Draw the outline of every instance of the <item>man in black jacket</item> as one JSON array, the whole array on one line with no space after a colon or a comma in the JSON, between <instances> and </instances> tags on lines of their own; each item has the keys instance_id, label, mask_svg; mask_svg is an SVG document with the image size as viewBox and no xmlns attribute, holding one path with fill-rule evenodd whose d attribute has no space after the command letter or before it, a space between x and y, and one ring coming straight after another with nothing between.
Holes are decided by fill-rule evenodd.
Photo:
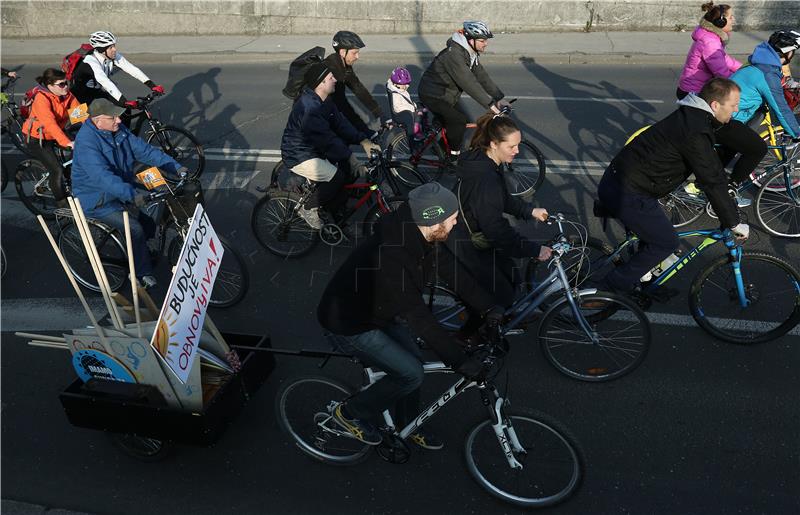
<instances>
[{"instance_id":1,"label":"man in black jacket","mask_svg":"<svg viewBox=\"0 0 800 515\"><path fill-rule=\"evenodd\" d=\"M346 89L349 88L358 99L370 112L375 117L385 122L382 111L378 104L356 76L353 66L359 58L360 50L366 46L358 35L349 31L339 31L334 35L332 43L334 52L326 57L324 61L332 72L337 82L333 97L334 102L341 113L347 118L350 123L360 131L369 134L371 138L375 134L355 111L346 98Z\"/></svg>"},{"instance_id":2,"label":"man in black jacket","mask_svg":"<svg viewBox=\"0 0 800 515\"><path fill-rule=\"evenodd\" d=\"M281 154L284 163L291 171L316 183L314 192L299 211L300 216L315 230L324 226L318 212L320 207L336 208L348 198L343 186L352 180L354 175L364 175L365 168L354 155L349 146L359 142L368 156L371 150L380 150L379 146L371 142L368 134L353 127L339 111L330 97L337 82L332 71L322 62L311 65L305 74L306 87L293 106L282 137Z\"/></svg>"},{"instance_id":3,"label":"man in black jacket","mask_svg":"<svg viewBox=\"0 0 800 515\"><path fill-rule=\"evenodd\" d=\"M736 203L729 193L727 176L714 148L716 131L730 121L732 113L738 110L740 90L734 81L722 78L714 78L705 85L698 95L690 94L678 102L679 108L666 118L649 128L619 152L605 172L598 187L598 195L602 205L640 237L639 251L625 264L612 270L604 279L600 287L628 293L638 286L641 278L678 248L679 241L674 228L659 204L658 199L670 193L694 172L697 184L704 192L718 216L722 228L731 228L738 238L747 238L750 227L741 223Z\"/></svg>"},{"instance_id":4,"label":"man in black jacket","mask_svg":"<svg viewBox=\"0 0 800 515\"><path fill-rule=\"evenodd\" d=\"M361 441L374 446L381 442L381 435L370 421L397 403L397 422L406 424L419 408L419 388L424 378L420 351L411 333L423 338L447 365L468 377L479 377L483 371L481 360L467 357L455 339L442 328L423 301L426 284L434 279L438 271L467 305L486 315L489 322L497 323L502 317L503 308L493 308L493 298L481 289L463 268L457 282L447 272L453 270L452 254L437 243L446 240L456 221L458 211L456 195L434 182L417 187L409 193L408 200L399 210L383 218L375 234L355 249L331 280L321 298L317 312L320 324L331 333L327 335L335 348L355 355L365 363L386 372L386 376L334 409L334 420ZM411 440L427 449L440 449L442 444L419 430ZM407 326L398 324L397 318L405 319Z\"/></svg>"},{"instance_id":5,"label":"man in black jacket","mask_svg":"<svg viewBox=\"0 0 800 515\"><path fill-rule=\"evenodd\" d=\"M450 159L455 161L460 151L468 117L458 106L462 92L466 92L483 107L490 108L497 114L500 108L509 104L503 100L504 94L492 80L479 61L479 54L485 51L489 40L494 36L483 21L465 21L462 29L454 33L446 44L446 48L437 55L422 75L418 90L420 100L429 110L442 119L451 153Z\"/></svg>"}]
</instances>

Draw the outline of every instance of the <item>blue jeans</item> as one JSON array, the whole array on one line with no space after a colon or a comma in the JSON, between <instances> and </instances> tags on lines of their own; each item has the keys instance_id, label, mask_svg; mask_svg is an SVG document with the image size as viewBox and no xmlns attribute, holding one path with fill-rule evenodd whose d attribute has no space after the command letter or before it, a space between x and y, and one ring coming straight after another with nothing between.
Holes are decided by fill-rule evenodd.
<instances>
[{"instance_id":1,"label":"blue jeans","mask_svg":"<svg viewBox=\"0 0 800 515\"><path fill-rule=\"evenodd\" d=\"M132 248L137 277L140 278L147 275L152 275L153 271L153 266L149 251L146 242L150 238L152 238L155 234L156 225L152 218L140 211L138 216L129 216L129 220L132 240ZM103 216L91 216L103 223L118 230L120 234L123 245L125 244L125 237L123 215L123 211L116 211Z\"/></svg>"},{"instance_id":2,"label":"blue jeans","mask_svg":"<svg viewBox=\"0 0 800 515\"><path fill-rule=\"evenodd\" d=\"M421 351L414 338L406 326L395 324L383 330L375 330L348 336L328 333L326 336L333 347L342 352L354 355L366 365L384 371L386 375L368 388L356 394L347 401L347 410L353 417L377 422L382 412L396 405L395 422L400 429L418 414L420 401L420 389L423 379L423 372Z\"/></svg>"}]
</instances>

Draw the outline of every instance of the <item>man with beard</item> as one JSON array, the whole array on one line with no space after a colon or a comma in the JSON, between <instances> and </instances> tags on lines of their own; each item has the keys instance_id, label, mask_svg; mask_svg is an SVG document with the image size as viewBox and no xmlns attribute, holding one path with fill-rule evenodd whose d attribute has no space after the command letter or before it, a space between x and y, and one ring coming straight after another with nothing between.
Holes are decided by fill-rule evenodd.
<instances>
[{"instance_id":1,"label":"man with beard","mask_svg":"<svg viewBox=\"0 0 800 515\"><path fill-rule=\"evenodd\" d=\"M328 331L326 335L335 349L354 355L367 365L386 372L386 376L337 406L333 413L335 422L362 442L372 445L381 444L382 436L373 423L384 410L396 406L396 421L402 428L419 412L419 389L423 379L422 357L413 335L421 337L445 363L468 378L479 378L486 372L480 359L468 357L459 343L439 325L423 300L427 285L438 277L451 286L466 305L486 316L487 324L496 326L502 318L503 308L494 307L493 297L482 289L466 269L456 264L451 253L440 242L445 241L457 221L458 205L455 194L433 181L418 187L409 193L407 202L396 211L384 217L371 237L356 248L330 281L318 305L318 321ZM441 449L444 445L429 433L418 429L410 440L426 449Z\"/></svg>"}]
</instances>

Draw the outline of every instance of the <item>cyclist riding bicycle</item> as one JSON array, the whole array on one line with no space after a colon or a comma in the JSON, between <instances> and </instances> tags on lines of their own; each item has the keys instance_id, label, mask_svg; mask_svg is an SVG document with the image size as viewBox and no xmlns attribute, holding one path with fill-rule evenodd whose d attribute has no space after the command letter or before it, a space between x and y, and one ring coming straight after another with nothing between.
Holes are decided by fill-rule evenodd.
<instances>
[{"instance_id":1,"label":"cyclist riding bicycle","mask_svg":"<svg viewBox=\"0 0 800 515\"><path fill-rule=\"evenodd\" d=\"M343 186L355 178L366 174L366 167L355 156L348 145L360 143L369 157L371 150L380 150L379 146L371 142L368 133L355 128L339 110L331 97L338 82L333 72L324 61L310 66L305 74L306 87L293 105L281 142L281 156L286 166L294 173L315 183L315 190L299 211L299 215L314 229L322 229L323 223L319 215L319 208L323 207L333 212L342 207L348 198Z\"/></svg>"},{"instance_id":2,"label":"cyclist riding bicycle","mask_svg":"<svg viewBox=\"0 0 800 515\"><path fill-rule=\"evenodd\" d=\"M116 105L105 99L98 99L89 106L89 118L83 124L76 137L72 168L72 194L79 199L86 216L100 221L122 232L124 228L122 211L127 210L132 213L130 225L134 258L137 276L145 287L155 287L152 262L146 242L155 234L156 222L140 210L148 198L147 193L137 193L134 166L137 162L161 168L180 176L189 172L173 159L147 143L121 124L120 116L125 112L125 108Z\"/></svg>"},{"instance_id":3,"label":"cyclist riding bicycle","mask_svg":"<svg viewBox=\"0 0 800 515\"><path fill-rule=\"evenodd\" d=\"M86 55L74 71L71 87L73 93L80 102L89 104L98 98L105 98L120 106L132 108L137 107L135 100L129 102L110 77L119 68L146 85L153 91L161 95L165 93L163 86L157 85L141 70L126 59L122 54L117 51L117 37L109 31L97 31L90 35L89 41L94 50L91 54Z\"/></svg>"},{"instance_id":4,"label":"cyclist riding bicycle","mask_svg":"<svg viewBox=\"0 0 800 515\"><path fill-rule=\"evenodd\" d=\"M603 208L640 238L639 251L623 265L615 268L597 285L600 289L628 293L636 291L642 277L679 247L679 241L675 230L657 200L670 193L694 172L697 184L705 193L716 213L722 228L732 228L736 237L745 238L750 234L748 225L740 222L737 206L728 191L728 182L721 162L715 150L715 131L728 121L737 108L739 100L739 87L729 79L713 78L703 87L699 95L690 94L680 101L677 110L642 133L616 155L605 172L598 186L598 195ZM668 296L674 292L661 288L662 295Z\"/></svg>"},{"instance_id":5,"label":"cyclist riding bicycle","mask_svg":"<svg viewBox=\"0 0 800 515\"><path fill-rule=\"evenodd\" d=\"M356 97L370 112L373 116L386 123L384 116L379 105L357 77L353 66L360 56L360 49L366 46L358 35L349 31L339 31L333 36L332 45L334 52L326 57L324 61L333 74L336 80L336 87L332 96L337 108L356 129L367 134L372 138L376 135L375 131L371 130L355 111L346 97L346 89L350 89Z\"/></svg>"},{"instance_id":6,"label":"cyclist riding bicycle","mask_svg":"<svg viewBox=\"0 0 800 515\"><path fill-rule=\"evenodd\" d=\"M522 134L512 119L507 116L499 116L489 112L480 117L468 150L460 156L456 172L457 181L453 189L459 202L459 222L446 244L455 255L457 260L470 270L483 289L494 294L496 304L508 307L515 301L516 287L520 282L519 273L513 273L518 266L513 258L537 258L541 261L549 260L552 250L523 236L511 226L505 214L524 220L536 219L544 222L548 215L547 211L510 194L503 175L506 164L511 163L518 152ZM481 319L471 314L469 321L462 332L465 337L478 327Z\"/></svg>"},{"instance_id":7,"label":"cyclist riding bicycle","mask_svg":"<svg viewBox=\"0 0 800 515\"><path fill-rule=\"evenodd\" d=\"M467 305L481 312L488 312L487 319L496 325L501 318L503 309L493 307L493 299L471 277L467 268L458 267L458 277L451 275L453 255L438 243L446 240L456 221L458 210L456 196L435 181L415 188L398 210L382 218L374 235L362 242L339 268L324 291L317 310L318 319L334 349L354 355L368 365L384 371L387 375L334 409L334 421L356 438L370 445L380 444L382 438L374 423L384 410L396 407L398 424L402 427L419 411L419 389L423 379L421 351L412 334L421 337L446 364L467 377L480 377L485 371L480 358L467 356L460 345L439 324L423 300L427 284L439 277L447 281ZM420 430L411 439L426 449L440 449L444 445L431 434Z\"/></svg>"},{"instance_id":8,"label":"cyclist riding bicycle","mask_svg":"<svg viewBox=\"0 0 800 515\"><path fill-rule=\"evenodd\" d=\"M464 21L462 30L456 31L446 43L446 48L437 55L422 75L418 90L420 99L424 105L442 121L451 151L450 160L455 161L459 155L468 118L458 105L461 96L464 91L481 105L498 113L500 108L508 104L503 93L492 80L479 61L479 55L487 48L488 40L494 36L485 23L480 21Z\"/></svg>"},{"instance_id":9,"label":"cyclist riding bicycle","mask_svg":"<svg viewBox=\"0 0 800 515\"><path fill-rule=\"evenodd\" d=\"M752 55L748 58L750 65L742 68L731 77L741 88L741 98L738 112L733 115L734 119L746 124L756 115L756 111L766 103L786 133L793 138L800 138L800 124L797 117L789 106L784 95L782 83L783 74L782 66L789 64L800 46L800 30L781 30L772 34L768 40L756 46Z\"/></svg>"},{"instance_id":10,"label":"cyclist riding bicycle","mask_svg":"<svg viewBox=\"0 0 800 515\"><path fill-rule=\"evenodd\" d=\"M50 189L59 207L66 207L66 193L62 186L62 178L64 170L56 152L56 146L74 148L74 143L64 130L68 123L70 111L81 104L69 90L69 85L64 72L53 68L48 68L35 80L38 84L30 109L30 113L22 128L29 154L42 163L49 172L48 179Z\"/></svg>"}]
</instances>

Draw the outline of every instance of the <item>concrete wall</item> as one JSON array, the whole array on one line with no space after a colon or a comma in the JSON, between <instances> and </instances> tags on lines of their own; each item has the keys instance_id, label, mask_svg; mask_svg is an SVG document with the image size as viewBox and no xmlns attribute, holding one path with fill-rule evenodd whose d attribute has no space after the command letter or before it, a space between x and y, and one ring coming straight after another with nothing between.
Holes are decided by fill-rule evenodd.
<instances>
[{"instance_id":1,"label":"concrete wall","mask_svg":"<svg viewBox=\"0 0 800 515\"><path fill-rule=\"evenodd\" d=\"M345 29L367 34L402 34L447 33L458 27L463 19L481 19L487 21L494 32L522 32L590 29L594 31L619 30L673 30L695 26L702 13L699 8L702 0L675 0L668 2L647 0L547 1L485 0L299 0L135 1L79 1L3 0L0 4L3 38L83 36L102 28L128 35L202 35L329 34ZM739 30L770 29L781 25L800 26L800 1L762 0L729 1L734 7Z\"/></svg>"}]
</instances>

